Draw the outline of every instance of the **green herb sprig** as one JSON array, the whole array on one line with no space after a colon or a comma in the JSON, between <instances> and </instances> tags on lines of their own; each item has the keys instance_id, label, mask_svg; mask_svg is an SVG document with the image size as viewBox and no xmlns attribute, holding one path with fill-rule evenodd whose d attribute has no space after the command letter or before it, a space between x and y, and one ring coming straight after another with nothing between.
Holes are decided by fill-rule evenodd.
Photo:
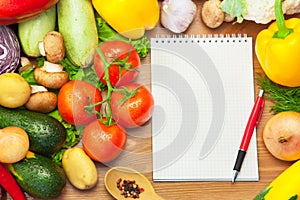
<instances>
[{"instance_id":1,"label":"green herb sprig","mask_svg":"<svg viewBox=\"0 0 300 200\"><path fill-rule=\"evenodd\" d=\"M273 112L276 114L283 111L293 111L300 112L300 87L287 87L279 85L273 82L266 76L262 77L262 76L257 79L257 83L260 87L262 89L265 91L265 98L269 99L275 104L271 106L271 112Z\"/></svg>"}]
</instances>

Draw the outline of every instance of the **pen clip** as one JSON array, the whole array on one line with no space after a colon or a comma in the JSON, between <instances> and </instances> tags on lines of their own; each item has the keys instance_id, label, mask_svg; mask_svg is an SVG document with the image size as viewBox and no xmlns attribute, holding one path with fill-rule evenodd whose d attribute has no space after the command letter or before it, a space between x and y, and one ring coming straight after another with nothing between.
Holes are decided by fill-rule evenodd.
<instances>
[{"instance_id":1,"label":"pen clip","mask_svg":"<svg viewBox=\"0 0 300 200\"><path fill-rule=\"evenodd\" d=\"M259 113L256 121L255 126L259 126L258 125L261 119L263 113L265 102L265 101L263 98L262 100Z\"/></svg>"}]
</instances>

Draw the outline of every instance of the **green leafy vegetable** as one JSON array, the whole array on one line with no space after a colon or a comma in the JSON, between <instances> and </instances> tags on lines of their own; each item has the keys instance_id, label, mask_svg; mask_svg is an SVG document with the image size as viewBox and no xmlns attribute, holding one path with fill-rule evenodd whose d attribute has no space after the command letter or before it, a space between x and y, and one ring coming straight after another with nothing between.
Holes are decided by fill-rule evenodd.
<instances>
[{"instance_id":1,"label":"green leafy vegetable","mask_svg":"<svg viewBox=\"0 0 300 200\"><path fill-rule=\"evenodd\" d=\"M77 66L73 65L69 59L65 57L62 61L58 62L63 66L64 66L64 71L66 71L68 73L70 81L71 80L82 80L84 76L84 74L83 69Z\"/></svg>"},{"instance_id":2,"label":"green leafy vegetable","mask_svg":"<svg viewBox=\"0 0 300 200\"><path fill-rule=\"evenodd\" d=\"M142 58L146 57L149 51L150 47L150 42L145 35L139 39L135 40L130 40L122 36L115 31L96 13L95 15L97 28L98 30L99 43L106 41L117 40L119 40L131 43L137 51L140 57Z\"/></svg>"},{"instance_id":3,"label":"green leafy vegetable","mask_svg":"<svg viewBox=\"0 0 300 200\"><path fill-rule=\"evenodd\" d=\"M266 77L259 77L257 80L257 84L265 91L265 95L264 96L269 99L275 104L271 106L271 111L275 112L273 113L278 113L284 111L293 111L300 112L300 87L286 87L276 84L270 80L270 79L265 76Z\"/></svg>"},{"instance_id":4,"label":"green leafy vegetable","mask_svg":"<svg viewBox=\"0 0 300 200\"><path fill-rule=\"evenodd\" d=\"M21 72L20 75L31 85L38 85L35 79L34 78L34 69L32 68L33 69L29 69Z\"/></svg>"},{"instance_id":5,"label":"green leafy vegetable","mask_svg":"<svg viewBox=\"0 0 300 200\"><path fill-rule=\"evenodd\" d=\"M53 161L57 164L61 166L62 156L66 149L72 147L78 143L79 143L80 140L82 135L83 127L75 126L68 123L64 121L58 111L59 110L57 110L50 112L48 115L56 119L60 122L62 123L62 124L65 128L67 133L66 140L66 141L63 147L60 151L56 153L51 156Z\"/></svg>"},{"instance_id":6,"label":"green leafy vegetable","mask_svg":"<svg viewBox=\"0 0 300 200\"><path fill-rule=\"evenodd\" d=\"M237 17L237 22L240 23L243 21L243 17L246 13L247 15L247 7L246 0L223 0L221 4L221 9L225 12L229 14L230 14L230 16L234 18Z\"/></svg>"},{"instance_id":7,"label":"green leafy vegetable","mask_svg":"<svg viewBox=\"0 0 300 200\"><path fill-rule=\"evenodd\" d=\"M100 82L98 77L96 74L93 66L85 68L80 68L74 65L66 58L63 59L63 60L58 63L64 66L64 70L69 74L69 79L72 80L82 80L90 83L96 86L102 92L105 87L105 85L101 82Z\"/></svg>"},{"instance_id":8,"label":"green leafy vegetable","mask_svg":"<svg viewBox=\"0 0 300 200\"><path fill-rule=\"evenodd\" d=\"M150 47L150 41L146 38L148 37L144 36L142 38L138 40L134 40L130 41L131 43L136 49L140 57L142 58L146 57L149 51Z\"/></svg>"}]
</instances>

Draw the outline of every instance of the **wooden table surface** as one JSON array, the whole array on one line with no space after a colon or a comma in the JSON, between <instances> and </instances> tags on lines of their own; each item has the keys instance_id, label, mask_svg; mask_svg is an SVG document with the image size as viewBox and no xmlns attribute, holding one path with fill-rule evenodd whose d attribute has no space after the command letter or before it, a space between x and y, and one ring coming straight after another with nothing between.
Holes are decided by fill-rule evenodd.
<instances>
[{"instance_id":1,"label":"wooden table surface","mask_svg":"<svg viewBox=\"0 0 300 200\"><path fill-rule=\"evenodd\" d=\"M87 191L81 191L74 189L69 183L66 187L62 194L58 199L62 200L71 199L108 200L113 199L107 192L103 182L104 174L110 167L118 165L127 166L134 168L142 172L152 183L157 193L167 200L186 199L190 200L203 199L207 200L212 199L220 199L243 200L252 199L287 167L292 163L281 161L271 156L264 146L262 138L262 131L266 122L272 115L269 111L269 107L272 102L267 101L261 122L257 129L257 133L259 172L260 181L256 182L237 182L233 184L230 182L152 182L151 132L151 121L144 126L140 128L132 130L128 130L128 142L125 150L114 162L105 164L97 163L99 171L99 180L98 184L94 189ZM202 7L203 1L194 1L197 5L197 14L191 26L184 34L230 34L246 34L253 37L253 48L257 33L269 25L260 25L250 21L245 21L240 24L225 23L220 27L216 29L209 29L201 22L200 12ZM143 60L143 66L137 81L148 86L150 89L151 85L150 79L151 77L150 70L150 55ZM253 49L253 55L255 78L258 73L263 73ZM148 31L149 37L153 37L155 31ZM255 93L258 94L258 88L256 85ZM169 32L164 32L161 34L173 34Z\"/></svg>"}]
</instances>

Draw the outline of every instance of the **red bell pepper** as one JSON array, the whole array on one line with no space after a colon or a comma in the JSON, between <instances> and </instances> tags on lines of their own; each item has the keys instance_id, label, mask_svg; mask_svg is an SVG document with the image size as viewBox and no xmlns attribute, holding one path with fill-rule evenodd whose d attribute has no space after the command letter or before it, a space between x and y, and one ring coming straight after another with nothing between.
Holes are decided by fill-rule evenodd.
<instances>
[{"instance_id":1,"label":"red bell pepper","mask_svg":"<svg viewBox=\"0 0 300 200\"><path fill-rule=\"evenodd\" d=\"M13 176L9 171L10 170L6 169L0 162L0 185L13 199L14 200L26 200L26 198L24 194L16 181Z\"/></svg>"},{"instance_id":2,"label":"red bell pepper","mask_svg":"<svg viewBox=\"0 0 300 200\"><path fill-rule=\"evenodd\" d=\"M17 23L27 20L36 16L46 10L50 8L50 7L58 2L58 0L1 0L0 3L0 25L5 25Z\"/></svg>"}]
</instances>

